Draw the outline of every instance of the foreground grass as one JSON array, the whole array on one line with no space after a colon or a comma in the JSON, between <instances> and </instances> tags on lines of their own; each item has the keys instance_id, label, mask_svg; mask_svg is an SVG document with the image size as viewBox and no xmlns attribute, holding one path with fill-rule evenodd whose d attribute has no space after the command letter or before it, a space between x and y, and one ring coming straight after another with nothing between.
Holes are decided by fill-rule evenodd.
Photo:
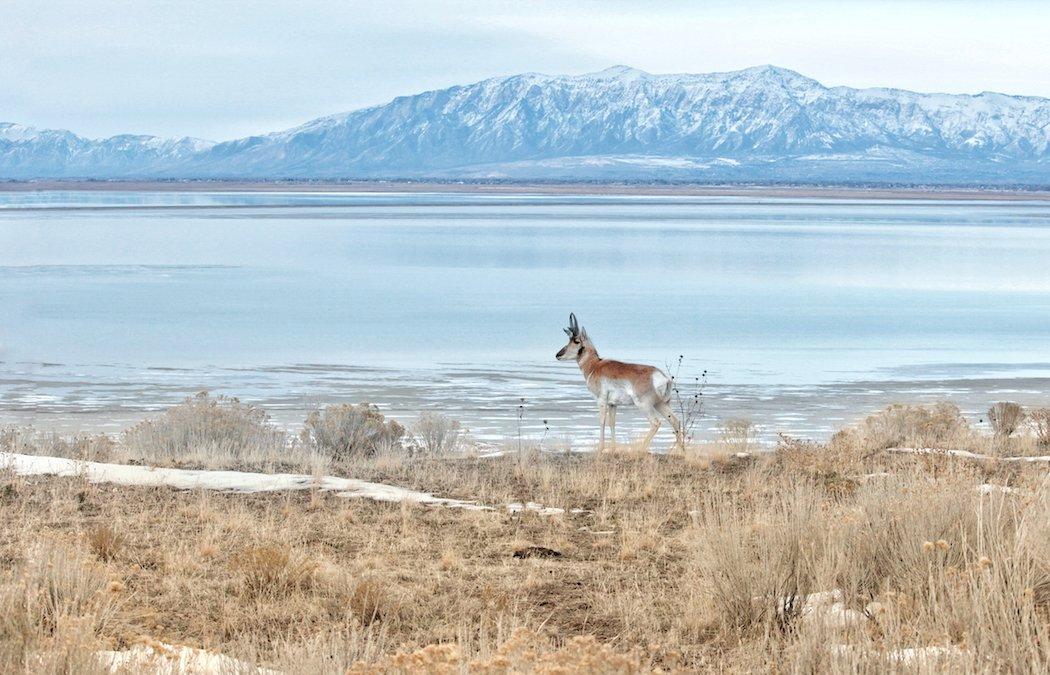
<instances>
[{"instance_id":1,"label":"foreground grass","mask_svg":"<svg viewBox=\"0 0 1050 675\"><path fill-rule=\"evenodd\" d=\"M532 501L566 509L563 515L464 510L349 500L318 492L242 495L90 484L81 478L0 476L0 555L7 573L0 582L0 672L99 672L98 650L120 650L145 640L207 648L262 667L292 673L397 672L648 672L657 670L751 672L1046 672L1050 665L1050 492L1045 465L886 452L900 438L851 430L824 445L785 441L774 453L739 458L713 447L674 457L625 452L600 456L523 452L500 457L410 457L394 451L356 458L338 467L353 476L491 504ZM993 455L999 441L966 432L966 447Z\"/></svg>"},{"instance_id":2,"label":"foreground grass","mask_svg":"<svg viewBox=\"0 0 1050 675\"><path fill-rule=\"evenodd\" d=\"M485 664L491 672L592 663L597 670L703 669L748 670L883 670L894 650L935 645L958 648L947 657L953 670L1035 672L1050 664L1050 511L1043 472L1031 467L973 467L945 458L873 458L849 473L828 470L820 451L792 449L766 459L725 463L646 456L545 457L437 461L385 466L380 472L435 491L455 484L491 499L521 495L523 483L548 504L593 511L562 516L466 511L346 500L322 494L236 495L94 485L75 479L5 477L2 487L2 558L12 571L3 585L4 621L0 634L4 672L86 672L93 650L126 647L143 636L211 649L290 672L343 672L357 662L389 671ZM845 604L865 617L845 627L802 613L800 603L780 599L840 588ZM983 494L974 488L989 480L1011 483L1014 492ZM394 658L436 644L452 647ZM940 659L924 664L932 671L947 667ZM854 479L877 468L889 475Z\"/></svg>"}]
</instances>

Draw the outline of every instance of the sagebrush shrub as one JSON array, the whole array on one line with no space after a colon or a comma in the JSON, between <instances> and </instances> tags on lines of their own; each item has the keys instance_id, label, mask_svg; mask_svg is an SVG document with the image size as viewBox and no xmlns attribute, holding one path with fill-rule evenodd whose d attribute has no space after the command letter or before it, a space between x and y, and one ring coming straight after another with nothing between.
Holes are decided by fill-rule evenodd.
<instances>
[{"instance_id":1,"label":"sagebrush shrub","mask_svg":"<svg viewBox=\"0 0 1050 675\"><path fill-rule=\"evenodd\" d=\"M1019 404L1012 402L996 402L988 411L989 424L997 437L1010 437L1021 425L1025 416L1023 408Z\"/></svg>"},{"instance_id":2,"label":"sagebrush shrub","mask_svg":"<svg viewBox=\"0 0 1050 675\"><path fill-rule=\"evenodd\" d=\"M972 434L970 426L957 406L951 403L941 402L931 406L894 404L866 419L861 426L865 444L872 450L903 446L930 448L944 448L969 439Z\"/></svg>"},{"instance_id":3,"label":"sagebrush shrub","mask_svg":"<svg viewBox=\"0 0 1050 675\"><path fill-rule=\"evenodd\" d=\"M448 454L458 449L461 443L464 432L459 422L437 413L423 412L413 427L414 434L419 450L430 455Z\"/></svg>"},{"instance_id":4,"label":"sagebrush shrub","mask_svg":"<svg viewBox=\"0 0 1050 675\"><path fill-rule=\"evenodd\" d=\"M750 419L743 418L726 419L721 425L720 436L721 440L732 452L747 452L757 439L757 429Z\"/></svg>"},{"instance_id":5,"label":"sagebrush shrub","mask_svg":"<svg viewBox=\"0 0 1050 675\"><path fill-rule=\"evenodd\" d=\"M217 460L250 461L270 461L282 455L287 447L286 433L270 423L268 414L261 409L224 396L212 397L205 391L163 412L159 417L147 419L124 431L121 438L121 443L125 451L134 457L151 461L170 461L175 460L211 462Z\"/></svg>"},{"instance_id":6,"label":"sagebrush shrub","mask_svg":"<svg viewBox=\"0 0 1050 675\"><path fill-rule=\"evenodd\" d=\"M367 403L331 405L311 413L306 420L301 439L318 451L335 459L343 459L373 455L396 446L405 434L405 428L395 421L386 419L374 404Z\"/></svg>"},{"instance_id":7,"label":"sagebrush shrub","mask_svg":"<svg viewBox=\"0 0 1050 675\"><path fill-rule=\"evenodd\" d=\"M1038 444L1042 447L1050 447L1050 408L1040 408L1029 411L1028 418L1034 432Z\"/></svg>"}]
</instances>

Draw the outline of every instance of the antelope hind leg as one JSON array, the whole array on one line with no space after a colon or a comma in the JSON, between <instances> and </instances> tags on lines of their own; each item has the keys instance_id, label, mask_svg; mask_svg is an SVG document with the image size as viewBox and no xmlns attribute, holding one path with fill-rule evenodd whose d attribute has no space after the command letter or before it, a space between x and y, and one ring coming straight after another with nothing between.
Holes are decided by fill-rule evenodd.
<instances>
[{"instance_id":1,"label":"antelope hind leg","mask_svg":"<svg viewBox=\"0 0 1050 675\"><path fill-rule=\"evenodd\" d=\"M605 440L605 429L607 421L607 407L603 404L599 404L599 412L600 432L598 448L597 452L600 454L604 452Z\"/></svg>"},{"instance_id":2,"label":"antelope hind leg","mask_svg":"<svg viewBox=\"0 0 1050 675\"><path fill-rule=\"evenodd\" d=\"M653 415L649 417L650 423L650 428L643 440L642 445L642 449L644 452L648 452L650 448L651 442L660 428L661 424L660 417Z\"/></svg>"},{"instance_id":3,"label":"antelope hind leg","mask_svg":"<svg viewBox=\"0 0 1050 675\"><path fill-rule=\"evenodd\" d=\"M685 452L685 441L684 434L680 420L674 415L669 405L665 403L658 406L658 411L662 416L668 420L675 434L675 443L671 450L680 451L683 455Z\"/></svg>"}]
</instances>

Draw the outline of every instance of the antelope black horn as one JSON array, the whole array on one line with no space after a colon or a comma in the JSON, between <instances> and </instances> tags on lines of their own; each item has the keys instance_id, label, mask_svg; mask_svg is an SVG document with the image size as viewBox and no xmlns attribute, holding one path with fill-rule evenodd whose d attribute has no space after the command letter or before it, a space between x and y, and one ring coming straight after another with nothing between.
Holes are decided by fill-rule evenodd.
<instances>
[{"instance_id":1,"label":"antelope black horn","mask_svg":"<svg viewBox=\"0 0 1050 675\"><path fill-rule=\"evenodd\" d=\"M579 333L579 328L577 320L574 313L570 313L570 327L575 333Z\"/></svg>"}]
</instances>

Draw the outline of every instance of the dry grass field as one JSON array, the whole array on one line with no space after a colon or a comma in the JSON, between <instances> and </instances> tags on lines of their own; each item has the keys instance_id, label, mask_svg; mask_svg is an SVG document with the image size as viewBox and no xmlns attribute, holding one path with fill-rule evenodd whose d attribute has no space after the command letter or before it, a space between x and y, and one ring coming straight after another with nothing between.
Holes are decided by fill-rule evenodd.
<instances>
[{"instance_id":1,"label":"dry grass field","mask_svg":"<svg viewBox=\"0 0 1050 675\"><path fill-rule=\"evenodd\" d=\"M498 507L478 510L348 499L317 490L238 494L90 483L83 477L19 476L9 469L0 475L0 671L36 673L145 672L144 664L112 657L152 645L188 646L231 657L214 663L211 672L355 673L928 672L1047 672L1050 667L1050 489L1046 461L1007 461L1004 456L1048 454L1035 423L994 435L975 431L952 406L890 408L821 445L785 439L771 452L747 453L748 440L727 436L674 457L623 450L601 456L511 445L503 456L477 457L457 446L454 428L400 430L372 415L372 432L327 410L296 439L277 439L264 415L232 401L195 399L118 439L64 439L23 429L0 434L0 451L123 462L331 473L412 488ZM894 452L900 446L967 450L993 456L989 459ZM387 441L401 435L442 439L408 452ZM502 508L515 501L565 509L555 514ZM159 656L154 672L180 672Z\"/></svg>"}]
</instances>

